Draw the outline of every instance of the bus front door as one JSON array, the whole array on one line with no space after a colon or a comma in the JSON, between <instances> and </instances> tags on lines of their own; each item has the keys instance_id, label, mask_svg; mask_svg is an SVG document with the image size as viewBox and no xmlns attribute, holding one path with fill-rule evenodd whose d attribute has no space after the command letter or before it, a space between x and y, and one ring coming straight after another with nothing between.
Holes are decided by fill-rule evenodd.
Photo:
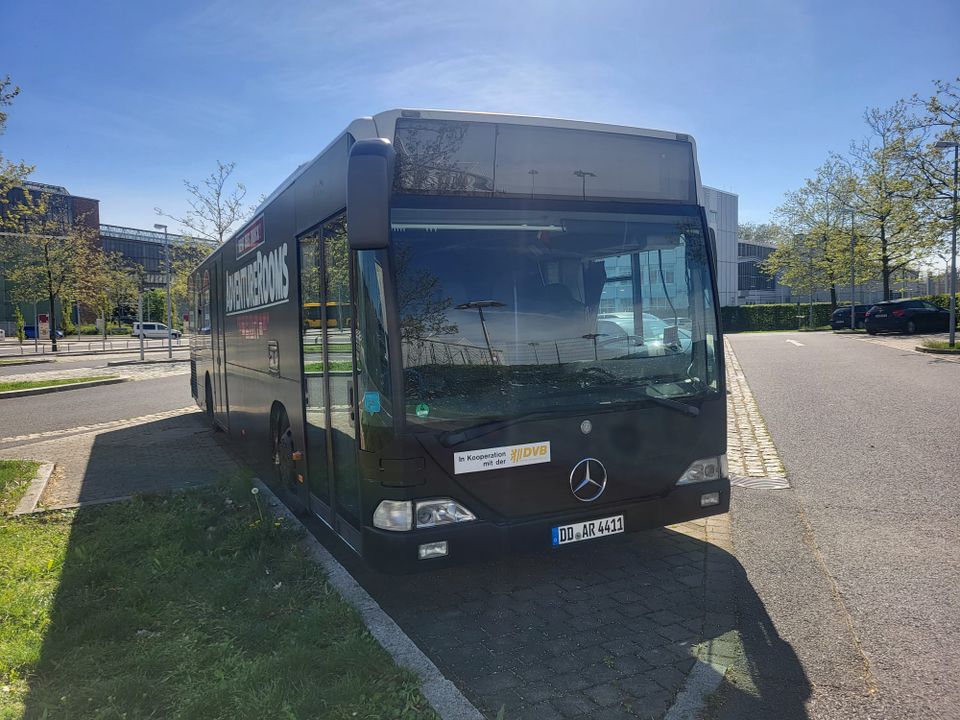
<instances>
[{"instance_id":1,"label":"bus front door","mask_svg":"<svg viewBox=\"0 0 960 720\"><path fill-rule=\"evenodd\" d=\"M325 302L323 298L353 298L352 280L345 219L341 215L299 239L301 258L301 307L318 302L324 315L319 329L302 322L308 467L312 509L355 549L360 549L360 510L357 465L356 400L354 389L354 354L355 336L353 323L338 323L338 308Z\"/></svg>"}]
</instances>

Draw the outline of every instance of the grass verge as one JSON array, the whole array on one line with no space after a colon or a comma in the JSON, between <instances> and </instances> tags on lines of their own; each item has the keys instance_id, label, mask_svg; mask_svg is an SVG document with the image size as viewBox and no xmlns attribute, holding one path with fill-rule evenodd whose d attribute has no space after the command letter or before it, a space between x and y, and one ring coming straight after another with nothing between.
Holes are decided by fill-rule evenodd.
<instances>
[{"instance_id":1,"label":"grass verge","mask_svg":"<svg viewBox=\"0 0 960 720\"><path fill-rule=\"evenodd\" d=\"M351 345L348 343L331 343L327 346L330 353L351 353ZM303 345L303 352L306 354L311 354L322 353L324 345L320 344L314 344L310 345Z\"/></svg>"},{"instance_id":2,"label":"grass verge","mask_svg":"<svg viewBox=\"0 0 960 720\"><path fill-rule=\"evenodd\" d=\"M300 550L297 531L261 513L246 483L230 488L208 489L18 518L0 516L0 718L7 720L38 717L87 718L435 718L411 673L400 669L372 638L357 615L325 581L320 571Z\"/></svg>"},{"instance_id":3,"label":"grass verge","mask_svg":"<svg viewBox=\"0 0 960 720\"><path fill-rule=\"evenodd\" d=\"M22 460L0 460L0 514L8 514L13 512L28 488L35 475L40 463Z\"/></svg>"},{"instance_id":4,"label":"grass verge","mask_svg":"<svg viewBox=\"0 0 960 720\"><path fill-rule=\"evenodd\" d=\"M45 387L67 385L98 380L112 379L116 376L91 376L89 377L66 378L22 381L12 381L0 382L0 392Z\"/></svg>"},{"instance_id":5,"label":"grass verge","mask_svg":"<svg viewBox=\"0 0 960 720\"><path fill-rule=\"evenodd\" d=\"M960 353L960 344L953 348L950 348L948 340L938 340L926 339L921 342L921 346L932 349L954 353Z\"/></svg>"},{"instance_id":6,"label":"grass verge","mask_svg":"<svg viewBox=\"0 0 960 720\"><path fill-rule=\"evenodd\" d=\"M353 369L353 364L349 361L333 361L329 363L329 369L331 372L340 371L349 371ZM305 372L324 372L324 364L321 362L312 362L310 363L305 363L304 368Z\"/></svg>"}]
</instances>

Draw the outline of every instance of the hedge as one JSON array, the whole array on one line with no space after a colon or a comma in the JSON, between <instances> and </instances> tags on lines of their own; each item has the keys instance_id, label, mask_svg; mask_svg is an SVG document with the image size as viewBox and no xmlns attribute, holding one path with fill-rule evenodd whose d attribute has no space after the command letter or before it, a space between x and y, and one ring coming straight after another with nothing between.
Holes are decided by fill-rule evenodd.
<instances>
[{"instance_id":1,"label":"hedge","mask_svg":"<svg viewBox=\"0 0 960 720\"><path fill-rule=\"evenodd\" d=\"M804 328L808 325L809 307L807 303L794 303L780 303L721 307L721 320L724 332L764 331L775 330L796 330L798 326L798 314L803 316L799 321ZM814 328L828 325L834 308L828 303L814 303ZM944 309L949 308L949 294L939 294L912 299L927 300ZM960 307L960 295L958 295L957 307ZM837 307L844 307L843 302Z\"/></svg>"},{"instance_id":2,"label":"hedge","mask_svg":"<svg viewBox=\"0 0 960 720\"><path fill-rule=\"evenodd\" d=\"M794 303L785 303L781 304L763 304L721 307L721 320L724 332L733 332L775 330L795 330L799 327L797 315L803 315L799 322L804 326L808 325L809 305L802 302L799 307ZM829 303L814 303L814 327L828 324L833 308Z\"/></svg>"}]
</instances>

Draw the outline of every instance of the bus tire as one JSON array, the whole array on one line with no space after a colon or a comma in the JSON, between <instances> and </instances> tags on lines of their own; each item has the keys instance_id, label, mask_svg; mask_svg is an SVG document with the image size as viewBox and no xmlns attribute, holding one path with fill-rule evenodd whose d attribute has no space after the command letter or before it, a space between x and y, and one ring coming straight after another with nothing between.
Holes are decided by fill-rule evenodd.
<instances>
[{"instance_id":1,"label":"bus tire","mask_svg":"<svg viewBox=\"0 0 960 720\"><path fill-rule=\"evenodd\" d=\"M273 433L274 449L273 453L277 484L281 488L296 493L297 489L295 461L293 459L294 448L292 431L286 410L281 405L276 414Z\"/></svg>"}]
</instances>

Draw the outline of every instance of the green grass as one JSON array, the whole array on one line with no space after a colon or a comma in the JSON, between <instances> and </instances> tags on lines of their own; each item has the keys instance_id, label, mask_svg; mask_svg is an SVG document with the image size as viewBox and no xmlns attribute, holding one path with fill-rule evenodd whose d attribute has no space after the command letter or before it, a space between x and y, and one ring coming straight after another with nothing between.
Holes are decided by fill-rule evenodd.
<instances>
[{"instance_id":1,"label":"green grass","mask_svg":"<svg viewBox=\"0 0 960 720\"><path fill-rule=\"evenodd\" d=\"M20 518L0 517L0 719L30 718L333 718L434 718L412 674L398 668L299 548L297 530L260 514L246 484L232 488L206 489Z\"/></svg>"},{"instance_id":2,"label":"green grass","mask_svg":"<svg viewBox=\"0 0 960 720\"><path fill-rule=\"evenodd\" d=\"M0 460L0 514L7 514L12 513L21 498L28 488L39 466L37 462L21 460Z\"/></svg>"},{"instance_id":3,"label":"green grass","mask_svg":"<svg viewBox=\"0 0 960 720\"><path fill-rule=\"evenodd\" d=\"M348 361L333 361L329 363L329 369L331 372L342 371L350 371L354 368L352 362ZM324 372L324 364L321 362L311 362L305 364L304 368L305 372Z\"/></svg>"},{"instance_id":4,"label":"green grass","mask_svg":"<svg viewBox=\"0 0 960 720\"><path fill-rule=\"evenodd\" d=\"M332 343L328 345L329 353L351 353L351 345L348 343ZM315 345L304 345L303 350L304 354L322 353L323 349L323 344L317 344Z\"/></svg>"},{"instance_id":5,"label":"green grass","mask_svg":"<svg viewBox=\"0 0 960 720\"><path fill-rule=\"evenodd\" d=\"M116 376L91 376L89 377L66 378L23 381L14 381L0 382L0 392L7 391L66 385L99 380L110 379Z\"/></svg>"},{"instance_id":6,"label":"green grass","mask_svg":"<svg viewBox=\"0 0 960 720\"><path fill-rule=\"evenodd\" d=\"M948 340L938 340L926 339L921 342L922 346L927 348L947 351L950 352L956 352L960 353L960 343L958 343L956 347L950 348Z\"/></svg>"}]
</instances>

